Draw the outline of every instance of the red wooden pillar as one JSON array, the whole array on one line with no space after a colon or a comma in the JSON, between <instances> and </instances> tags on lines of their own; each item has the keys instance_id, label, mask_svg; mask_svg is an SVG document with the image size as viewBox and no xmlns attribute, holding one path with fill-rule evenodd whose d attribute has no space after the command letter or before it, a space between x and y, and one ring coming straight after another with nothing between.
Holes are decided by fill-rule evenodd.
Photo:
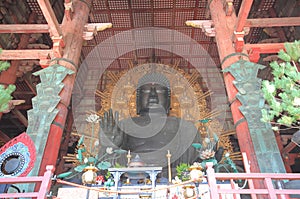
<instances>
[{"instance_id":1,"label":"red wooden pillar","mask_svg":"<svg viewBox=\"0 0 300 199\"><path fill-rule=\"evenodd\" d=\"M210 11L212 20L215 28L216 34L216 38L220 60L222 61L222 70L228 67L232 64L239 60L239 56L236 52L233 43L234 36L235 24L237 24L237 17L233 12L230 16L226 16L225 12L223 8L223 0L215 0L210 2ZM238 140L241 152L245 152L250 162L250 166L251 172L260 172L254 149L247 122L242 114L238 108L242 105L235 97L237 93L237 90L233 84L234 77L229 73L224 73L224 79L229 101L231 105L231 110L234 122L236 129ZM247 58L243 56L243 59ZM227 58L225 57L230 56Z\"/></svg>"},{"instance_id":2,"label":"red wooden pillar","mask_svg":"<svg viewBox=\"0 0 300 199\"><path fill-rule=\"evenodd\" d=\"M65 135L61 144L62 144L59 151L58 161L59 161L56 168L56 173L62 173L66 171L66 168L64 167L65 163L65 161L62 157L67 155L68 147L68 142L69 144L72 128L73 122L74 120L72 112L72 109L70 109L68 113L67 119L66 120Z\"/></svg>"},{"instance_id":3,"label":"red wooden pillar","mask_svg":"<svg viewBox=\"0 0 300 199\"><path fill-rule=\"evenodd\" d=\"M91 0L79 1L81 0L73 0L73 7L74 11L71 19L64 17L61 28L62 28L63 39L65 46L63 52L63 56L64 60L59 61L59 64L64 66L74 71L75 74L67 76L63 81L64 87L60 94L61 99L59 104L56 107L59 111L51 126L49 131L48 138L45 148L43 158L40 166L39 175L42 175L45 171L47 165L56 165L57 160L62 136L70 102L73 86L75 81L76 71L77 70L75 66L78 66L83 42L83 36L84 25L88 22L89 9L89 5L91 5Z\"/></svg>"}]
</instances>

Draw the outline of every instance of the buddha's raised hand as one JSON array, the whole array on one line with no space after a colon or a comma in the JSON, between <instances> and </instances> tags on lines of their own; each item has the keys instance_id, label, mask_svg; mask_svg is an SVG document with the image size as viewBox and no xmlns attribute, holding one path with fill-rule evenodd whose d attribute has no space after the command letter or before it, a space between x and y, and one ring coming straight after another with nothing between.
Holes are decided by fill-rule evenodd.
<instances>
[{"instance_id":1,"label":"buddha's raised hand","mask_svg":"<svg viewBox=\"0 0 300 199\"><path fill-rule=\"evenodd\" d=\"M110 111L104 113L104 117L100 119L100 129L99 134L100 140L102 144L107 145L109 144L109 141L113 143L115 145L119 147L121 146L123 142L123 138L124 134L121 130L119 126L119 114L116 110L114 114L113 113L112 109L108 110ZM109 140L106 139L108 138Z\"/></svg>"}]
</instances>

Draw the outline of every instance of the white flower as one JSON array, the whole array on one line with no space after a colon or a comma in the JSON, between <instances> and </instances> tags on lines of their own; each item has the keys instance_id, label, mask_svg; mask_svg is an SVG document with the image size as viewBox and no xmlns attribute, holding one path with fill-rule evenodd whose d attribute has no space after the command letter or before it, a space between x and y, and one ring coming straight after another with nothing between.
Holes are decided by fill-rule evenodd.
<instances>
[{"instance_id":1,"label":"white flower","mask_svg":"<svg viewBox=\"0 0 300 199\"><path fill-rule=\"evenodd\" d=\"M84 163L88 163L88 158L84 158Z\"/></svg>"},{"instance_id":2,"label":"white flower","mask_svg":"<svg viewBox=\"0 0 300 199\"><path fill-rule=\"evenodd\" d=\"M92 123L98 123L100 121L100 117L99 116L95 114L92 114L88 116L86 120L87 122Z\"/></svg>"},{"instance_id":3,"label":"white flower","mask_svg":"<svg viewBox=\"0 0 300 199\"><path fill-rule=\"evenodd\" d=\"M99 141L97 139L94 143L94 146L99 146Z\"/></svg>"},{"instance_id":4,"label":"white flower","mask_svg":"<svg viewBox=\"0 0 300 199\"><path fill-rule=\"evenodd\" d=\"M197 162L195 162L194 161L193 166L197 167L201 167L201 163Z\"/></svg>"},{"instance_id":5,"label":"white flower","mask_svg":"<svg viewBox=\"0 0 300 199\"><path fill-rule=\"evenodd\" d=\"M295 96L293 103L294 106L300 106L300 98L296 97Z\"/></svg>"},{"instance_id":6,"label":"white flower","mask_svg":"<svg viewBox=\"0 0 300 199\"><path fill-rule=\"evenodd\" d=\"M178 184L182 182L177 175L176 177L175 175L175 179L172 179L172 183L174 184Z\"/></svg>"},{"instance_id":7,"label":"white flower","mask_svg":"<svg viewBox=\"0 0 300 199\"><path fill-rule=\"evenodd\" d=\"M113 152L113 148L111 147L107 147L106 150L107 155L108 154L112 154Z\"/></svg>"},{"instance_id":8,"label":"white flower","mask_svg":"<svg viewBox=\"0 0 300 199\"><path fill-rule=\"evenodd\" d=\"M272 84L268 84L270 83L266 84L266 87L269 93L274 93L276 90L275 86Z\"/></svg>"}]
</instances>

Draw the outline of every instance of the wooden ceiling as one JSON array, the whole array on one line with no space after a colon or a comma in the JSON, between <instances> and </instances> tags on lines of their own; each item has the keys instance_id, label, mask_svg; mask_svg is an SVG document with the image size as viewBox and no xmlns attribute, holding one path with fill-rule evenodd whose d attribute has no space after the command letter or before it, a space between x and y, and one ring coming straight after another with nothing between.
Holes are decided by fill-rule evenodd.
<instances>
[{"instance_id":1,"label":"wooden ceiling","mask_svg":"<svg viewBox=\"0 0 300 199\"><path fill-rule=\"evenodd\" d=\"M4 142L9 139L25 131L27 126L27 110L32 109L31 100L36 94L35 87L39 82L39 78L31 74L41 69L49 57L44 55L53 54L53 42L49 33L49 28L53 34L57 31L55 23L50 23L55 17L59 25L64 17L65 9L64 2L60 0L50 0L48 9L46 0L1 0L0 5L0 46L5 50L0 58L11 62L11 70L4 72L0 75L0 83L4 83L15 82L17 89L13 94L14 99L18 99L25 100L25 103L17 106L10 112L3 114L0 123L0 136ZM209 0L93 0L91 7L91 12L89 18L89 23L112 23L113 27L104 31L98 32L91 40L87 40L82 49L81 61L85 59L95 46L109 38L122 32L136 28L151 27L157 27L166 28L180 32L195 40L205 48L209 55L214 61L216 65L220 65L217 48L214 37L209 37L200 29L192 28L185 25L186 20L210 20L210 15L208 8L208 4ZM299 1L295 0L260 0L254 1L248 18L258 18L299 17L300 13L300 8ZM180 60L180 67L188 72L193 66L178 55L161 50L145 49L140 49L120 56L112 63L108 69L114 71L128 68L128 60L132 60L138 63L144 63L152 57L153 53L162 63L169 64ZM300 33L299 26L294 26L290 25L285 27L251 27L248 35L245 36L245 42L249 44L268 43L279 43L293 41L300 38ZM234 0L233 3L236 14L239 12L242 0ZM272 59L269 53L261 56L260 62L269 61ZM9 50L33 49L35 53L26 53L23 51L9 51ZM269 71L262 71L260 75L263 77L267 77ZM116 51L117 41L111 47L111 51ZM48 11L53 9L55 16L52 16ZM65 3L69 3L69 0L65 0Z\"/></svg>"}]
</instances>

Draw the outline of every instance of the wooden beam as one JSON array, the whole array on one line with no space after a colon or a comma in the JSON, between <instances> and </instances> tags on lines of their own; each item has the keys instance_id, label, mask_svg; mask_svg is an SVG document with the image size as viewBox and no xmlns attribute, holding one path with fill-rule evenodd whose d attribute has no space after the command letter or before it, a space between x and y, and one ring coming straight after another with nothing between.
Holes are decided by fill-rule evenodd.
<instances>
[{"instance_id":1,"label":"wooden beam","mask_svg":"<svg viewBox=\"0 0 300 199\"><path fill-rule=\"evenodd\" d=\"M51 57L50 55L52 54L52 50L29 50L25 49L27 50L3 50L0 56L0 60L20 60L37 59L46 59Z\"/></svg>"},{"instance_id":2,"label":"wooden beam","mask_svg":"<svg viewBox=\"0 0 300 199\"><path fill-rule=\"evenodd\" d=\"M31 91L24 91L20 90L18 91L14 91L13 94L16 95L24 95L22 96L29 95L37 95Z\"/></svg>"},{"instance_id":3,"label":"wooden beam","mask_svg":"<svg viewBox=\"0 0 300 199\"><path fill-rule=\"evenodd\" d=\"M291 26L300 26L300 17L288 17L284 18L265 18L251 19L247 19L245 25L245 27L274 27Z\"/></svg>"},{"instance_id":4,"label":"wooden beam","mask_svg":"<svg viewBox=\"0 0 300 199\"><path fill-rule=\"evenodd\" d=\"M72 21L72 16L73 4L72 0L65 0L64 4L65 8L65 14L66 20L70 21L71 19Z\"/></svg>"},{"instance_id":5,"label":"wooden beam","mask_svg":"<svg viewBox=\"0 0 300 199\"><path fill-rule=\"evenodd\" d=\"M33 85L31 80L30 82L29 80L29 76L25 76L24 80L27 85L31 91L33 93L31 94L37 95L36 88L37 87Z\"/></svg>"},{"instance_id":6,"label":"wooden beam","mask_svg":"<svg viewBox=\"0 0 300 199\"><path fill-rule=\"evenodd\" d=\"M25 105L19 105L14 108L14 109L19 110L25 110L32 109L32 105L30 104L31 105L27 104L23 104Z\"/></svg>"},{"instance_id":7,"label":"wooden beam","mask_svg":"<svg viewBox=\"0 0 300 199\"><path fill-rule=\"evenodd\" d=\"M49 33L49 28L48 24L0 24L0 33Z\"/></svg>"},{"instance_id":8,"label":"wooden beam","mask_svg":"<svg viewBox=\"0 0 300 199\"><path fill-rule=\"evenodd\" d=\"M58 22L51 5L49 1L50 0L38 0L38 3L48 24L50 29L51 36L58 37L60 37L62 34L62 32Z\"/></svg>"},{"instance_id":9,"label":"wooden beam","mask_svg":"<svg viewBox=\"0 0 300 199\"><path fill-rule=\"evenodd\" d=\"M277 42L283 42L288 41L288 40L283 29L283 27L279 26L281 27L275 27L275 29L278 33L278 35L280 39L281 40ZM275 18L277 18L278 17L276 12L274 8L273 7L269 9L269 11L270 17Z\"/></svg>"},{"instance_id":10,"label":"wooden beam","mask_svg":"<svg viewBox=\"0 0 300 199\"><path fill-rule=\"evenodd\" d=\"M16 115L20 122L26 127L28 126L28 121L26 117L18 110L17 109L13 109L12 112L12 113Z\"/></svg>"},{"instance_id":11,"label":"wooden beam","mask_svg":"<svg viewBox=\"0 0 300 199\"><path fill-rule=\"evenodd\" d=\"M241 32L243 29L243 27L275 27L294 26L300 26L300 17L289 17L281 18L277 17L271 18L262 18L250 19L246 19L245 18L246 16L244 12L243 15L240 16L240 20L237 24L236 32ZM212 20L206 20L206 21L211 23L213 24ZM201 20L190 20L196 22ZM246 21L241 21L244 20ZM1 24L0 27L1 29Z\"/></svg>"},{"instance_id":12,"label":"wooden beam","mask_svg":"<svg viewBox=\"0 0 300 199\"><path fill-rule=\"evenodd\" d=\"M248 15L250 11L253 1L254 0L243 0L238 15L237 19L237 23L235 31L238 32L242 32L245 26L246 21L248 17Z\"/></svg>"},{"instance_id":13,"label":"wooden beam","mask_svg":"<svg viewBox=\"0 0 300 199\"><path fill-rule=\"evenodd\" d=\"M244 30L245 24L249 14L253 1L254 0L244 0L241 5L236 22L236 27L234 33L234 43L236 52L241 52L243 51L244 43L244 37L245 33Z\"/></svg>"},{"instance_id":14,"label":"wooden beam","mask_svg":"<svg viewBox=\"0 0 300 199\"><path fill-rule=\"evenodd\" d=\"M289 153L296 147L297 147L297 144L291 141L288 145L287 145L281 150L282 156L284 159L285 161L283 162L289 166L293 165L294 163L295 165L295 159L296 159L298 155L296 154Z\"/></svg>"},{"instance_id":15,"label":"wooden beam","mask_svg":"<svg viewBox=\"0 0 300 199\"><path fill-rule=\"evenodd\" d=\"M6 71L2 71L0 75L0 82L7 85L10 84L15 84L17 78L16 73L18 69L19 63L20 65L19 61L13 60L12 62L11 60L11 65ZM28 44L29 39L30 35L28 34L22 34L20 38L20 41L18 45L17 49L25 49ZM28 19L28 24L33 23L33 20L34 22L36 18L36 14L35 13L31 13ZM4 113L0 113L0 119L1 121L2 114ZM0 61L3 54L3 53L1 53L0 57ZM9 59L4 59L7 60Z\"/></svg>"},{"instance_id":16,"label":"wooden beam","mask_svg":"<svg viewBox=\"0 0 300 199\"><path fill-rule=\"evenodd\" d=\"M284 49L284 43L264 43L260 44L245 44L245 50L246 50L250 52L254 50L258 50L260 54L279 53L278 52L282 49Z\"/></svg>"},{"instance_id":17,"label":"wooden beam","mask_svg":"<svg viewBox=\"0 0 300 199\"><path fill-rule=\"evenodd\" d=\"M281 136L279 131L276 131L275 134L276 141L278 146L278 150L279 149L281 153L281 157L283 158L284 165L287 173L292 173L291 165L289 163L288 157L289 158L288 154L283 154L282 151L284 149L284 145L282 141Z\"/></svg>"},{"instance_id":18,"label":"wooden beam","mask_svg":"<svg viewBox=\"0 0 300 199\"><path fill-rule=\"evenodd\" d=\"M4 133L4 132L0 130L0 141L5 142L5 143L11 140L11 138Z\"/></svg>"}]
</instances>

